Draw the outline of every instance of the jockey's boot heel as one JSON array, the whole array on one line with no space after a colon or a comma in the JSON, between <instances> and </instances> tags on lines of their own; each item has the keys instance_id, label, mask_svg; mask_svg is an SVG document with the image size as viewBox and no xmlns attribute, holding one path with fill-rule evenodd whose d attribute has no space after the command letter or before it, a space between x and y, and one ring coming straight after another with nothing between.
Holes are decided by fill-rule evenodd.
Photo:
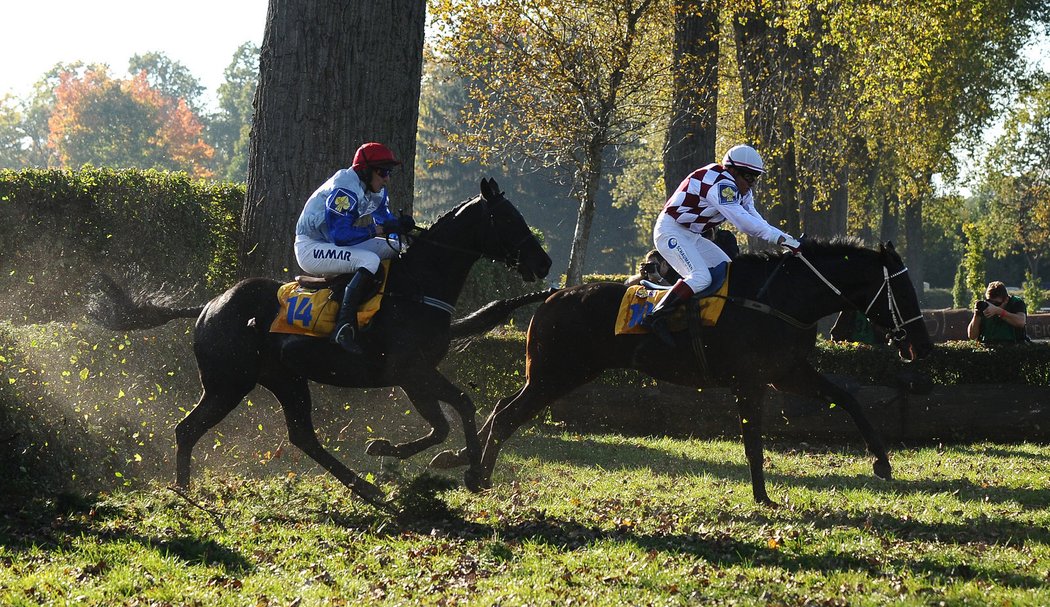
<instances>
[{"instance_id":1,"label":"jockey's boot heel","mask_svg":"<svg viewBox=\"0 0 1050 607\"><path fill-rule=\"evenodd\" d=\"M336 328L331 338L332 342L337 344L350 354L357 355L363 354L362 348L356 341L356 336L358 332L357 311L365 295L374 286L374 274L365 268L359 268L345 289L341 306L337 316L335 324Z\"/></svg>"}]
</instances>

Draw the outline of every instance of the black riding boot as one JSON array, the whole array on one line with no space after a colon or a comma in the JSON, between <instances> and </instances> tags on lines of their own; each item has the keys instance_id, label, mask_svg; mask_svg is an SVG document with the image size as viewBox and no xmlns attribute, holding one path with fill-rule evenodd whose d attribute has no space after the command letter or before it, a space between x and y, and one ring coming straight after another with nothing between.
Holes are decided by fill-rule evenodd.
<instances>
[{"instance_id":1,"label":"black riding boot","mask_svg":"<svg viewBox=\"0 0 1050 607\"><path fill-rule=\"evenodd\" d=\"M639 324L647 328L668 346L673 347L675 343L668 324L668 319L678 306L690 299L694 292L683 282L679 280L674 286L654 308Z\"/></svg>"},{"instance_id":2,"label":"black riding boot","mask_svg":"<svg viewBox=\"0 0 1050 607\"><path fill-rule=\"evenodd\" d=\"M355 340L358 329L357 316L357 310L366 295L374 285L374 275L368 270L364 268L359 268L344 290L342 303L335 322L336 329L332 336L331 341L338 344L349 353L357 355L364 353Z\"/></svg>"}]
</instances>

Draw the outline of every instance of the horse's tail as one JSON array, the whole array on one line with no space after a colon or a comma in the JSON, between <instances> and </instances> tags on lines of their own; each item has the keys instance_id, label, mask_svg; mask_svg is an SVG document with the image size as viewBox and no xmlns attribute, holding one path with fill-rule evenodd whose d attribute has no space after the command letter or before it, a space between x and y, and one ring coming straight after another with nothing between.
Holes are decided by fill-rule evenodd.
<instances>
[{"instance_id":1,"label":"horse's tail","mask_svg":"<svg viewBox=\"0 0 1050 607\"><path fill-rule=\"evenodd\" d=\"M143 296L134 297L114 279L101 271L96 278L98 292L89 302L87 308L88 317L98 325L111 330L131 330L157 327L177 318L194 318L199 316L204 306L175 308L157 304Z\"/></svg>"},{"instance_id":2,"label":"horse's tail","mask_svg":"<svg viewBox=\"0 0 1050 607\"><path fill-rule=\"evenodd\" d=\"M545 300L558 290L552 287L546 290L534 292L513 298L493 301L467 316L452 322L451 327L451 337L456 343L456 349L460 350L469 345L471 339L487 332L505 321L513 311L523 306Z\"/></svg>"}]
</instances>

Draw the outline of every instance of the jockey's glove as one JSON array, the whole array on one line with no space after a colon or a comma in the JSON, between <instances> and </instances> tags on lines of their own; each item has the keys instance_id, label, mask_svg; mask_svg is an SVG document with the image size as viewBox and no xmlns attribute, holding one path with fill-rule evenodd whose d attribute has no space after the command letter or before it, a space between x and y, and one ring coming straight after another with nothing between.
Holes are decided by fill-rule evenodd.
<instances>
[{"instance_id":1,"label":"jockey's glove","mask_svg":"<svg viewBox=\"0 0 1050 607\"><path fill-rule=\"evenodd\" d=\"M383 221L381 225L385 234L395 234L402 233L401 227L401 223L397 218L393 218L388 220Z\"/></svg>"},{"instance_id":2,"label":"jockey's glove","mask_svg":"<svg viewBox=\"0 0 1050 607\"><path fill-rule=\"evenodd\" d=\"M785 235L779 240L779 244L784 247L791 251L792 254L797 254L801 247L800 241L796 239L789 235Z\"/></svg>"},{"instance_id":3,"label":"jockey's glove","mask_svg":"<svg viewBox=\"0 0 1050 607\"><path fill-rule=\"evenodd\" d=\"M406 234L412 231L416 226L415 222L411 216L407 215L402 215L398 218L399 226L399 232L402 234Z\"/></svg>"}]
</instances>

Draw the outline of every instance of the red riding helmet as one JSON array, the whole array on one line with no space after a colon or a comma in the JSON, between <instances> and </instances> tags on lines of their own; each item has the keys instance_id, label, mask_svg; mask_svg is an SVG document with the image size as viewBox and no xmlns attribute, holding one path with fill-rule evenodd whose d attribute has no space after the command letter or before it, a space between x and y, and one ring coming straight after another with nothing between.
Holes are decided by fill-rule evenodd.
<instances>
[{"instance_id":1,"label":"red riding helmet","mask_svg":"<svg viewBox=\"0 0 1050 607\"><path fill-rule=\"evenodd\" d=\"M390 168L403 164L398 161L391 150L382 144L374 142L370 142L362 145L356 151L351 168L356 170L367 168Z\"/></svg>"}]
</instances>

